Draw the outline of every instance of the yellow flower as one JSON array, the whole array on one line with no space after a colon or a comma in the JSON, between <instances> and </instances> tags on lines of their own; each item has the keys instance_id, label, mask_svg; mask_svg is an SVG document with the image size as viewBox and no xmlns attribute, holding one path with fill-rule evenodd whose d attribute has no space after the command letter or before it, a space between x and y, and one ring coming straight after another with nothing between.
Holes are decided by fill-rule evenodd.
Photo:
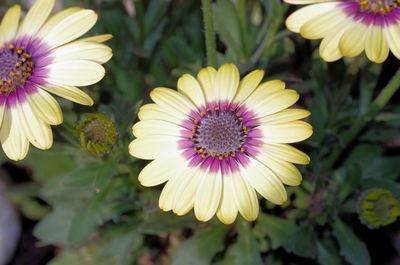
<instances>
[{"instance_id":1,"label":"yellow flower","mask_svg":"<svg viewBox=\"0 0 400 265\"><path fill-rule=\"evenodd\" d=\"M354 57L359 55L365 50L367 57L372 61L378 63L385 61L389 54L389 49L400 60L400 1L398 0L328 0L284 0L285 2L293 4L312 4L296 11L288 17L286 24L287 28L292 31L301 34L304 38L311 39L323 39L320 45L320 55L324 60L329 62L338 60L344 56L349 57Z\"/></svg>"},{"instance_id":2,"label":"yellow flower","mask_svg":"<svg viewBox=\"0 0 400 265\"><path fill-rule=\"evenodd\" d=\"M93 101L88 95L76 87L90 85L97 82L103 78L105 71L101 65L111 58L112 52L109 47L100 43L111 38L110 34L74 40L87 32L96 23L97 17L95 11L78 8L70 8L48 17L54 5L54 0L38 0L20 22L21 7L17 4L9 9L3 18L0 25L0 142L5 153L10 159L19 160L25 157L29 148L29 142L39 149L49 149L52 145L53 139L50 125L60 124L63 119L59 104L47 91L80 104L92 105Z\"/></svg>"},{"instance_id":3,"label":"yellow flower","mask_svg":"<svg viewBox=\"0 0 400 265\"><path fill-rule=\"evenodd\" d=\"M215 215L224 223L229 224L235 221L238 211L247 221L255 220L260 212L256 191L274 204L282 204L288 199L284 185L299 185L302 179L301 174L292 163L308 164L310 160L306 154L287 144L304 140L312 135L312 128L308 123L298 120L309 116L310 111L298 109L286 109L298 100L299 94L293 90L285 89L285 83L279 80L273 80L260 84L265 72L259 70L252 71L240 81L238 69L233 64L225 64L216 71L213 67L203 68L196 78L186 73L178 81L178 91L162 87L155 88L149 95L156 104L148 104L141 107L138 115L141 120L133 126L133 134L136 138L129 146L130 154L138 158L152 160L139 174L139 180L143 186L154 186L168 181L160 195L159 206L164 211L172 210L176 215L184 215L193 208L196 218L201 221L207 221Z\"/></svg>"}]
</instances>

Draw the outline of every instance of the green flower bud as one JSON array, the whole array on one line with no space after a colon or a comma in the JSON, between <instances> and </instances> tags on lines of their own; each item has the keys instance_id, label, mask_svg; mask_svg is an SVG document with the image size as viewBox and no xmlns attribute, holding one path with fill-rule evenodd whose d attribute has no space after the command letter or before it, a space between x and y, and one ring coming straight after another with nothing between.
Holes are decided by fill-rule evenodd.
<instances>
[{"instance_id":1,"label":"green flower bud","mask_svg":"<svg viewBox=\"0 0 400 265\"><path fill-rule=\"evenodd\" d=\"M85 118L76 126L76 132L80 138L81 145L91 153L98 154L102 155L110 152L116 142L118 138L118 133L114 122L105 115L103 114L97 114L87 113Z\"/></svg>"}]
</instances>

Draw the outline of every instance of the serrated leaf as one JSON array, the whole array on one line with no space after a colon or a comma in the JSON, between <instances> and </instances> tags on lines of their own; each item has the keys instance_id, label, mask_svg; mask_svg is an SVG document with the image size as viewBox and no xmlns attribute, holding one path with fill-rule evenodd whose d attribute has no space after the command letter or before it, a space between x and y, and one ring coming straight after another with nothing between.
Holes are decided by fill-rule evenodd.
<instances>
[{"instance_id":1,"label":"serrated leaf","mask_svg":"<svg viewBox=\"0 0 400 265\"><path fill-rule=\"evenodd\" d=\"M189 264L194 265L209 265L214 255L219 251L223 249L223 243L225 236L229 229L229 227L221 224L206 230L202 230L199 234L187 240L180 244L172 256L171 265L185 265Z\"/></svg>"},{"instance_id":2,"label":"serrated leaf","mask_svg":"<svg viewBox=\"0 0 400 265\"><path fill-rule=\"evenodd\" d=\"M185 227L192 227L195 223L195 218L190 214L183 216L177 216L169 212L158 211L152 214L151 214L149 218L145 219L143 223L139 226L139 231L145 234L157 235L164 232L173 232L178 231Z\"/></svg>"},{"instance_id":3,"label":"serrated leaf","mask_svg":"<svg viewBox=\"0 0 400 265\"><path fill-rule=\"evenodd\" d=\"M282 247L288 252L292 252L294 248L295 237L296 231L296 225L294 221L280 218L271 215L265 214L259 214L258 221L256 225L258 230L267 235L271 240L271 245L272 249L276 249Z\"/></svg>"},{"instance_id":4,"label":"serrated leaf","mask_svg":"<svg viewBox=\"0 0 400 265\"><path fill-rule=\"evenodd\" d=\"M298 226L297 225L296 233L294 241L294 246L293 251L296 255L304 257L314 258L316 250L315 249L315 243L314 245L315 239L314 228L307 222L305 222ZM306 244L304 243L307 242Z\"/></svg>"},{"instance_id":5,"label":"serrated leaf","mask_svg":"<svg viewBox=\"0 0 400 265\"><path fill-rule=\"evenodd\" d=\"M258 244L251 228L251 224L241 218L238 223L238 241L230 248L228 252L228 256L234 257L233 258L227 257L227 259L234 261L229 264L241 265L245 264L258 265L262 265L263 263L261 258Z\"/></svg>"},{"instance_id":6,"label":"serrated leaf","mask_svg":"<svg viewBox=\"0 0 400 265\"><path fill-rule=\"evenodd\" d=\"M371 261L369 253L364 242L363 242L354 234L350 228L346 225L338 218L336 218L332 225L334 233L338 241L340 248L340 254L349 262L354 265L367 265L371 264Z\"/></svg>"},{"instance_id":7,"label":"serrated leaf","mask_svg":"<svg viewBox=\"0 0 400 265\"><path fill-rule=\"evenodd\" d=\"M95 178L95 188L97 189L101 189L105 187L109 182L113 174L118 161L117 158L113 157L109 157L104 163L102 163L100 168L99 168Z\"/></svg>"},{"instance_id":8,"label":"serrated leaf","mask_svg":"<svg viewBox=\"0 0 400 265\"><path fill-rule=\"evenodd\" d=\"M316 244L317 249L318 253L317 256L318 262L322 265L341 265L342 263L339 256L337 254L335 249L327 247L321 242L317 241Z\"/></svg>"}]
</instances>

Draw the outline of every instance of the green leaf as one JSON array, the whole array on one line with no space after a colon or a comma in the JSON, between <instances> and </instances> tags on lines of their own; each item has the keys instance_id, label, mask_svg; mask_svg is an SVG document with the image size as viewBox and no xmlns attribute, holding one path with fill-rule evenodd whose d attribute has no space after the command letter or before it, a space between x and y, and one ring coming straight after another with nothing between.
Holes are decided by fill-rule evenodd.
<instances>
[{"instance_id":1,"label":"green leaf","mask_svg":"<svg viewBox=\"0 0 400 265\"><path fill-rule=\"evenodd\" d=\"M228 252L228 260L233 260L231 264L240 265L245 264L258 265L262 265L263 263L261 258L260 253L259 247L253 232L251 228L251 224L243 219L241 217L238 223L238 239L237 243L230 248Z\"/></svg>"},{"instance_id":2,"label":"green leaf","mask_svg":"<svg viewBox=\"0 0 400 265\"><path fill-rule=\"evenodd\" d=\"M258 221L256 225L258 230L267 235L271 240L271 245L272 249L276 249L282 247L288 252L292 252L294 248L295 239L296 231L296 225L294 221L280 218L271 215L265 214L260 214Z\"/></svg>"},{"instance_id":3,"label":"green leaf","mask_svg":"<svg viewBox=\"0 0 400 265\"><path fill-rule=\"evenodd\" d=\"M352 230L346 225L338 218L336 218L332 225L333 225L333 230L336 237L338 241L340 248L340 253L346 260L352 264L357 265L367 265L371 263L371 261L369 253L364 242L357 238L357 236L353 234Z\"/></svg>"},{"instance_id":4,"label":"green leaf","mask_svg":"<svg viewBox=\"0 0 400 265\"><path fill-rule=\"evenodd\" d=\"M95 179L95 188L97 189L101 189L105 187L109 182L109 181L113 175L118 160L114 157L108 157L108 159L102 163L101 167L99 169Z\"/></svg>"},{"instance_id":5,"label":"green leaf","mask_svg":"<svg viewBox=\"0 0 400 265\"><path fill-rule=\"evenodd\" d=\"M77 212L72 221L68 236L69 241L79 244L87 240L89 236L95 233L97 228L96 216L96 212L88 206L82 206Z\"/></svg>"},{"instance_id":6,"label":"green leaf","mask_svg":"<svg viewBox=\"0 0 400 265\"><path fill-rule=\"evenodd\" d=\"M224 238L230 227L221 224L213 227L209 229L200 231L199 234L180 244L177 249L172 256L172 265L185 265L189 264L194 265L209 265L214 255L219 251L223 250L223 244Z\"/></svg>"},{"instance_id":7,"label":"green leaf","mask_svg":"<svg viewBox=\"0 0 400 265\"><path fill-rule=\"evenodd\" d=\"M94 180L97 173L98 169L97 167L87 167L85 168L76 170L64 176L61 182L61 185L64 185L68 187L79 187L88 186L92 184Z\"/></svg>"},{"instance_id":8,"label":"green leaf","mask_svg":"<svg viewBox=\"0 0 400 265\"><path fill-rule=\"evenodd\" d=\"M329 247L325 246L322 242L318 241L317 240L316 245L318 253L317 257L318 261L321 265L341 265L342 263L341 259L340 258L337 254L335 249L333 247Z\"/></svg>"},{"instance_id":9,"label":"green leaf","mask_svg":"<svg viewBox=\"0 0 400 265\"><path fill-rule=\"evenodd\" d=\"M360 166L358 164L354 164L346 167L347 171L345 176L343 179L344 182L340 188L338 195L338 197L340 201L344 201L347 197L353 193L356 188L360 185L362 177L362 174Z\"/></svg>"},{"instance_id":10,"label":"green leaf","mask_svg":"<svg viewBox=\"0 0 400 265\"><path fill-rule=\"evenodd\" d=\"M383 179L376 179L371 178L367 179L364 179L362 183L362 188L364 189L381 188L386 189L391 191L393 196L400 196L400 184L391 180Z\"/></svg>"},{"instance_id":11,"label":"green leaf","mask_svg":"<svg viewBox=\"0 0 400 265\"><path fill-rule=\"evenodd\" d=\"M145 234L159 235L159 234L167 232L173 232L178 231L185 227L190 227L194 225L196 221L193 215L189 214L182 216L177 216L170 212L164 212L159 210L156 212L151 214L149 218L145 219L143 223L139 226L139 231Z\"/></svg>"},{"instance_id":12,"label":"green leaf","mask_svg":"<svg viewBox=\"0 0 400 265\"><path fill-rule=\"evenodd\" d=\"M47 244L61 244L70 245L70 241L68 239L69 230L71 226L75 211L72 207L56 207L53 212L52 212L42 219L36 226L34 230L33 234L43 242Z\"/></svg>"},{"instance_id":13,"label":"green leaf","mask_svg":"<svg viewBox=\"0 0 400 265\"><path fill-rule=\"evenodd\" d=\"M294 246L293 251L296 255L304 257L314 258L316 250L315 249L315 243L314 245L315 239L314 228L307 222L305 222L298 226L297 225L296 233L294 241ZM307 242L307 244L304 243Z\"/></svg>"}]
</instances>

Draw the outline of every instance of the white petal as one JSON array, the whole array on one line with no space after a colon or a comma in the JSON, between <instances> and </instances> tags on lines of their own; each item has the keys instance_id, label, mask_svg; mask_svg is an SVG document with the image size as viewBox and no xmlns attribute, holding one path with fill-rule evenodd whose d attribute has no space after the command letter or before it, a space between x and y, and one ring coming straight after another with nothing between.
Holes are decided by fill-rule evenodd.
<instances>
[{"instance_id":1,"label":"white petal","mask_svg":"<svg viewBox=\"0 0 400 265\"><path fill-rule=\"evenodd\" d=\"M400 58L400 27L397 23L396 25L387 25L384 29L384 33L391 51L399 60Z\"/></svg>"},{"instance_id":2,"label":"white petal","mask_svg":"<svg viewBox=\"0 0 400 265\"><path fill-rule=\"evenodd\" d=\"M0 129L2 124L4 118L4 114L6 106L6 103L4 102L0 104Z\"/></svg>"},{"instance_id":3,"label":"white petal","mask_svg":"<svg viewBox=\"0 0 400 265\"><path fill-rule=\"evenodd\" d=\"M365 41L365 51L368 58L372 61L376 63L381 63L385 61L389 54L389 47L384 35L381 25L374 25L374 23L371 23L368 30L367 31Z\"/></svg>"},{"instance_id":4,"label":"white petal","mask_svg":"<svg viewBox=\"0 0 400 265\"><path fill-rule=\"evenodd\" d=\"M357 56L362 53L365 47L365 39L367 30L367 26L361 21L358 21L353 23L344 33L339 42L339 46L341 53L345 56L349 57L353 57Z\"/></svg>"},{"instance_id":5,"label":"white petal","mask_svg":"<svg viewBox=\"0 0 400 265\"><path fill-rule=\"evenodd\" d=\"M320 15L314 18L309 20L301 26L300 30L300 34L305 38L310 39L319 39L325 37L328 33L331 30L335 27L347 16L340 8L336 8Z\"/></svg>"},{"instance_id":6,"label":"white petal","mask_svg":"<svg viewBox=\"0 0 400 265\"><path fill-rule=\"evenodd\" d=\"M307 117L311 114L308 110L298 109L285 109L283 110L278 112L274 114L268 115L259 119L260 123L263 124L263 123L270 124L284 123L289 122Z\"/></svg>"},{"instance_id":7,"label":"white petal","mask_svg":"<svg viewBox=\"0 0 400 265\"><path fill-rule=\"evenodd\" d=\"M177 191L182 182L187 176L192 174L192 172L188 172L188 168L183 167L179 167L177 172L171 177L163 189L160 195L159 202L159 207L164 211L168 211L172 210L173 206L174 199Z\"/></svg>"},{"instance_id":8,"label":"white petal","mask_svg":"<svg viewBox=\"0 0 400 265\"><path fill-rule=\"evenodd\" d=\"M71 61L66 61L54 63L45 67L51 71L45 79L50 83L66 85L73 86L85 86L93 84L101 80L105 76L105 71L103 67L99 64L94 62L83 60L69 60Z\"/></svg>"},{"instance_id":9,"label":"white petal","mask_svg":"<svg viewBox=\"0 0 400 265\"><path fill-rule=\"evenodd\" d=\"M22 37L26 35L35 36L38 31L43 24L45 22L54 6L55 0L37 0L33 6L30 9L24 18L21 24L17 34L18 37Z\"/></svg>"}]
</instances>

